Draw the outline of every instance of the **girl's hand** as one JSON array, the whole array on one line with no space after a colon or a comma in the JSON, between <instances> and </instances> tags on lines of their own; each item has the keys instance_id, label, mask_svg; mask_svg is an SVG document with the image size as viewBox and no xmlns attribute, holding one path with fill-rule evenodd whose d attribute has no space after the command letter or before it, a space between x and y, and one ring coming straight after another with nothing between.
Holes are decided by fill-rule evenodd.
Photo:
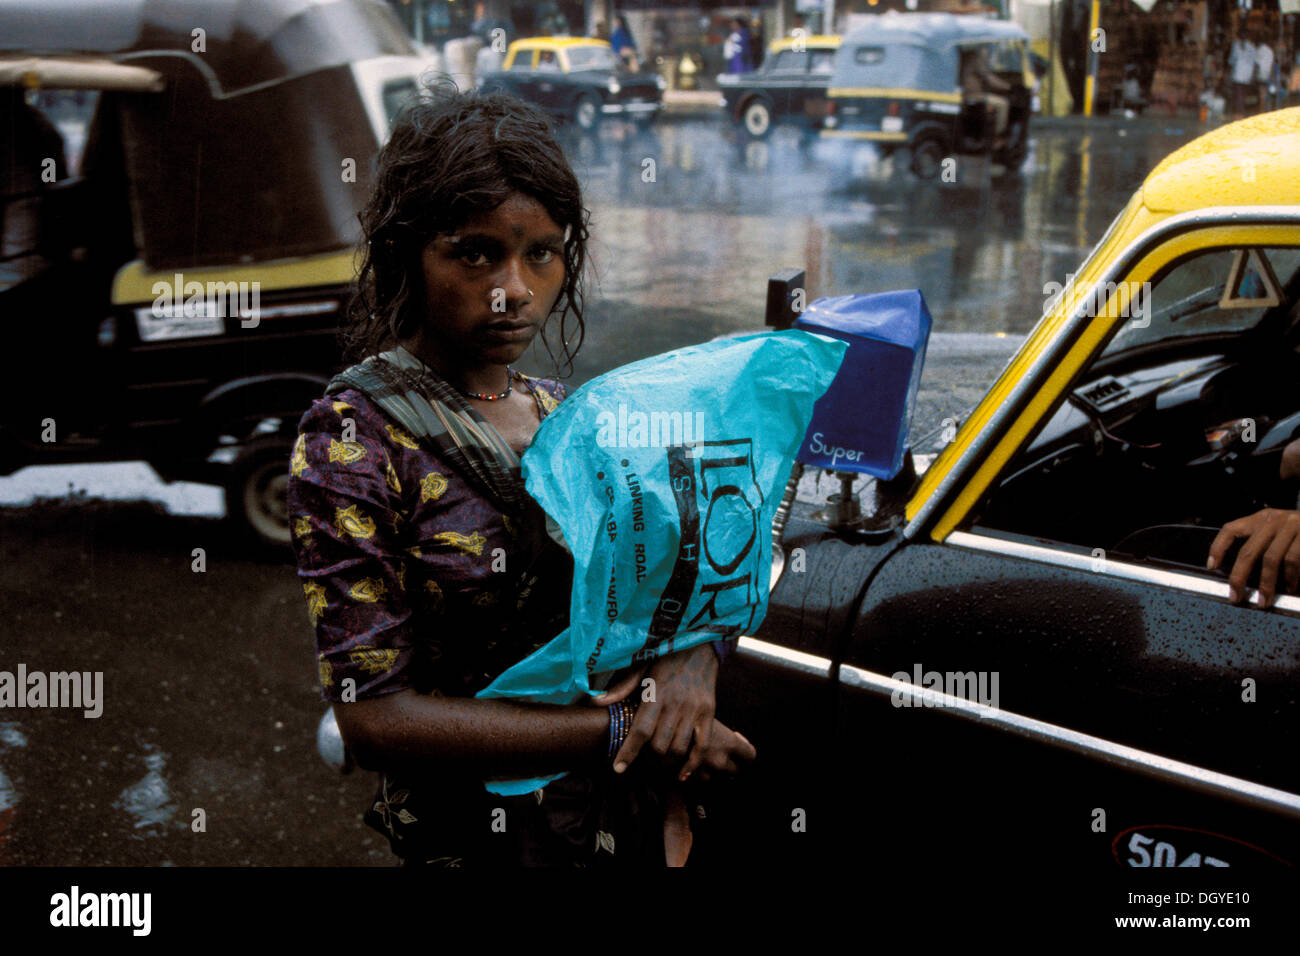
<instances>
[{"instance_id":1,"label":"girl's hand","mask_svg":"<svg viewBox=\"0 0 1300 956\"><path fill-rule=\"evenodd\" d=\"M707 746L700 747L698 742L691 755L691 762L698 766L701 779L707 779L713 772L737 773L742 765L756 759L756 749L743 735L730 729L715 719L712 724ZM689 773L685 768L681 779L685 780Z\"/></svg>"},{"instance_id":2,"label":"girl's hand","mask_svg":"<svg viewBox=\"0 0 1300 956\"><path fill-rule=\"evenodd\" d=\"M615 682L607 692L593 699L595 704L612 705L638 689L642 696L631 730L615 758L614 771L621 773L635 760L646 744L659 756L685 762L682 779L700 765L708 749L714 724L715 690L718 661L716 653L708 642L656 660L643 670L633 669ZM643 687L643 675L652 682Z\"/></svg>"}]
</instances>

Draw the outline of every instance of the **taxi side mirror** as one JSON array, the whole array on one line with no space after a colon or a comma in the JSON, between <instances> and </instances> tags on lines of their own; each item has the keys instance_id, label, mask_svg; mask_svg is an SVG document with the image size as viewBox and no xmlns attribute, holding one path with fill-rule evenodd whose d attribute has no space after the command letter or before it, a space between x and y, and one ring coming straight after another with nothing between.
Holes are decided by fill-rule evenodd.
<instances>
[{"instance_id":1,"label":"taxi side mirror","mask_svg":"<svg viewBox=\"0 0 1300 956\"><path fill-rule=\"evenodd\" d=\"M770 278L768 284L765 317L765 325L778 330L790 329L803 309L804 303L806 275L804 271L792 268L783 270Z\"/></svg>"}]
</instances>

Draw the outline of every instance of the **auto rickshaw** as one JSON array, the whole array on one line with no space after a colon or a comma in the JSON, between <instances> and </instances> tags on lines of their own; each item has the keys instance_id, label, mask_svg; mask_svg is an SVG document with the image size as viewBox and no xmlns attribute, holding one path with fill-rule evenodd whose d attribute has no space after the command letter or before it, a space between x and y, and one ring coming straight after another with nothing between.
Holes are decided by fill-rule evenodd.
<instances>
[{"instance_id":1,"label":"auto rickshaw","mask_svg":"<svg viewBox=\"0 0 1300 956\"><path fill-rule=\"evenodd\" d=\"M893 12L870 18L873 22L844 36L828 91L828 111L820 135L823 141L868 141L887 156L902 146L910 150L910 170L920 178L932 178L940 173L945 157L984 154L1009 170L1019 169L1027 151L1033 79L1028 57L1028 37L1021 28L1010 22L951 14L902 14ZM1004 135L998 137L989 103L981 94L962 91L973 77L989 77L985 91L1007 99L1008 113Z\"/></svg>"},{"instance_id":2,"label":"auto rickshaw","mask_svg":"<svg viewBox=\"0 0 1300 956\"><path fill-rule=\"evenodd\" d=\"M398 108L419 89L423 61L382 0L0 0L0 317L9 333L9 393L0 422L0 475L34 464L121 460L146 460L162 478L224 485L229 515L253 541L286 547L290 538L283 498L297 417L342 362L335 333L355 276L356 213L372 185L372 161ZM32 103L47 91L81 91L93 101L77 174L68 177L62 133Z\"/></svg>"}]
</instances>

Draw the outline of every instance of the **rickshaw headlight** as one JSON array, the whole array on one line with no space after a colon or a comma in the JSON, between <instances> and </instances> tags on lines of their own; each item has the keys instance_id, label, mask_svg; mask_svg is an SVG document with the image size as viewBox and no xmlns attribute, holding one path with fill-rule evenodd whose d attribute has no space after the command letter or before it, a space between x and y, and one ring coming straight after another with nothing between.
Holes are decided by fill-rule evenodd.
<instances>
[{"instance_id":1,"label":"rickshaw headlight","mask_svg":"<svg viewBox=\"0 0 1300 956\"><path fill-rule=\"evenodd\" d=\"M611 94L616 95L621 91L621 85L615 77L611 76L607 83L607 89Z\"/></svg>"}]
</instances>

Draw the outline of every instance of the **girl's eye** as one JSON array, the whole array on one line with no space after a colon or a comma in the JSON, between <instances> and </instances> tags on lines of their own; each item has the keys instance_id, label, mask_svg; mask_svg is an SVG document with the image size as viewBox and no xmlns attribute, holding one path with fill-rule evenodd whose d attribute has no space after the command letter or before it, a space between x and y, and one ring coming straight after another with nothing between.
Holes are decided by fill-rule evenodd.
<instances>
[{"instance_id":1,"label":"girl's eye","mask_svg":"<svg viewBox=\"0 0 1300 956\"><path fill-rule=\"evenodd\" d=\"M551 262L556 256L562 253L552 248L546 247L542 247L534 250L532 254L534 261L540 264L546 264Z\"/></svg>"},{"instance_id":2,"label":"girl's eye","mask_svg":"<svg viewBox=\"0 0 1300 956\"><path fill-rule=\"evenodd\" d=\"M463 252L460 257L465 264L472 266L478 266L487 264L489 260L485 254L480 250L469 249Z\"/></svg>"}]
</instances>

